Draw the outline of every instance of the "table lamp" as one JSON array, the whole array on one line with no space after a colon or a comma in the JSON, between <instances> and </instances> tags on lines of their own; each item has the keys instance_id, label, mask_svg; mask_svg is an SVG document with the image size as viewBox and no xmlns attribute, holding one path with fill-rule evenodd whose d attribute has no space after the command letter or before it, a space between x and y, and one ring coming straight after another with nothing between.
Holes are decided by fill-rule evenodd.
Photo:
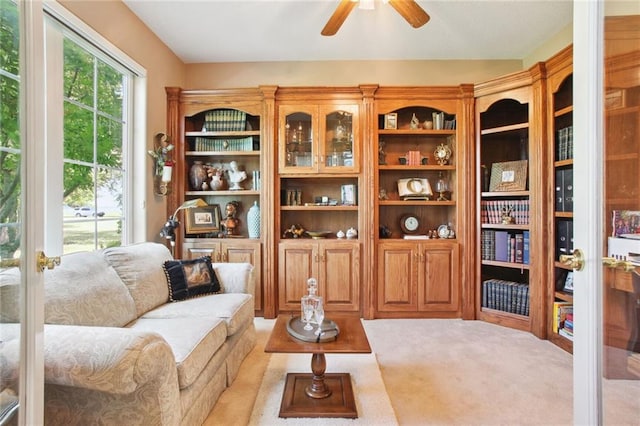
<instances>
[{"instance_id":1,"label":"table lamp","mask_svg":"<svg viewBox=\"0 0 640 426\"><path fill-rule=\"evenodd\" d=\"M177 219L177 215L180 210L206 206L208 205L205 201L200 198L196 199L188 200L178 207L173 214L169 217L167 221L162 228L160 232L160 237L165 239L169 241L171 250L172 257L174 255L175 247L175 238L176 240L175 229L179 226L179 222Z\"/></svg>"}]
</instances>

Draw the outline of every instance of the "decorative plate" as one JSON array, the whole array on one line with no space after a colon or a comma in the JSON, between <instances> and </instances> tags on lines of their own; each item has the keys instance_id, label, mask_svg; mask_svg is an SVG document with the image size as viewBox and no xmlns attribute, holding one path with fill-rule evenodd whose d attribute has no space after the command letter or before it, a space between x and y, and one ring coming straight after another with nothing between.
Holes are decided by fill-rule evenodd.
<instances>
[{"instance_id":1,"label":"decorative plate","mask_svg":"<svg viewBox=\"0 0 640 426\"><path fill-rule=\"evenodd\" d=\"M314 239L323 239L330 235L331 235L331 231L306 231L308 235L312 237Z\"/></svg>"}]
</instances>

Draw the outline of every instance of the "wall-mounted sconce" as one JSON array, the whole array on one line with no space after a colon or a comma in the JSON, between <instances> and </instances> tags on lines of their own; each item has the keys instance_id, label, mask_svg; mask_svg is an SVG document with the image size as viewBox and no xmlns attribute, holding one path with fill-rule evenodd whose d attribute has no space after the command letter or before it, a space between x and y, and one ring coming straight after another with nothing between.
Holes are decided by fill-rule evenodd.
<instances>
[{"instance_id":1,"label":"wall-mounted sconce","mask_svg":"<svg viewBox=\"0 0 640 426\"><path fill-rule=\"evenodd\" d=\"M173 162L170 156L170 152L174 149L174 145L170 144L168 137L165 133L157 133L154 138L154 149L147 152L154 160L153 176L154 192L156 195L165 196L170 193L170 185L173 166Z\"/></svg>"}]
</instances>

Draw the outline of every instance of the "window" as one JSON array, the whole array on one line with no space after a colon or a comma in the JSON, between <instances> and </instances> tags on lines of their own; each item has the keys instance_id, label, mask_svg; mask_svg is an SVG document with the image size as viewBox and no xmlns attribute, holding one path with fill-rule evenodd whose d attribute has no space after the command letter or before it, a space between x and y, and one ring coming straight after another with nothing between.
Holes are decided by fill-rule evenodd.
<instances>
[{"instance_id":1,"label":"window","mask_svg":"<svg viewBox=\"0 0 640 426\"><path fill-rule=\"evenodd\" d=\"M64 197L64 218L63 245L65 253L120 245L127 242L122 231L125 218L123 205L127 195L126 162L128 155L127 145L129 124L126 119L130 73L106 62L82 44L65 36L63 43L64 64L63 68L64 86L63 97L64 167L63 175Z\"/></svg>"},{"instance_id":2,"label":"window","mask_svg":"<svg viewBox=\"0 0 640 426\"><path fill-rule=\"evenodd\" d=\"M21 185L19 167L21 160L21 147L19 125L19 93L20 89L19 68L19 49L18 10L16 4L11 1L0 1L0 60L0 258L13 258L20 245L20 230L19 217Z\"/></svg>"},{"instance_id":3,"label":"window","mask_svg":"<svg viewBox=\"0 0 640 426\"><path fill-rule=\"evenodd\" d=\"M134 188L131 172L134 154L134 133L139 140L144 153L143 131L135 131L144 121L142 103L134 103L134 95L142 95L144 80L144 70L61 7L55 6L48 10L45 33L47 48L47 111L49 116L47 126L47 195L45 223L46 231L46 250L55 253L70 253L133 243L134 218L142 216L131 207L143 204L143 200L133 201L134 194L141 192Z\"/></svg>"}]
</instances>

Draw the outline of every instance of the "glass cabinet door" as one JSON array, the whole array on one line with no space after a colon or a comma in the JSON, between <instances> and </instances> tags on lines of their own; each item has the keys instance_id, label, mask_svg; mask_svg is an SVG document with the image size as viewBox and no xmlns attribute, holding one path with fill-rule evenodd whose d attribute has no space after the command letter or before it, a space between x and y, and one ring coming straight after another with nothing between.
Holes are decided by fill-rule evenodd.
<instances>
[{"instance_id":1,"label":"glass cabinet door","mask_svg":"<svg viewBox=\"0 0 640 426\"><path fill-rule=\"evenodd\" d=\"M321 108L321 118L324 121L320 138L321 143L319 155L320 161L319 160L320 168L325 172L345 172L357 169L357 157L356 153L357 147L357 106L345 105L347 106L327 106Z\"/></svg>"},{"instance_id":2,"label":"glass cabinet door","mask_svg":"<svg viewBox=\"0 0 640 426\"><path fill-rule=\"evenodd\" d=\"M314 171L316 167L317 153L313 146L316 138L314 134L317 130L317 114L315 114L315 107L303 108L297 106L293 107L289 106L282 106L280 109L280 122L279 143L280 157L279 162L280 168L280 172L293 172L297 173Z\"/></svg>"}]
</instances>

